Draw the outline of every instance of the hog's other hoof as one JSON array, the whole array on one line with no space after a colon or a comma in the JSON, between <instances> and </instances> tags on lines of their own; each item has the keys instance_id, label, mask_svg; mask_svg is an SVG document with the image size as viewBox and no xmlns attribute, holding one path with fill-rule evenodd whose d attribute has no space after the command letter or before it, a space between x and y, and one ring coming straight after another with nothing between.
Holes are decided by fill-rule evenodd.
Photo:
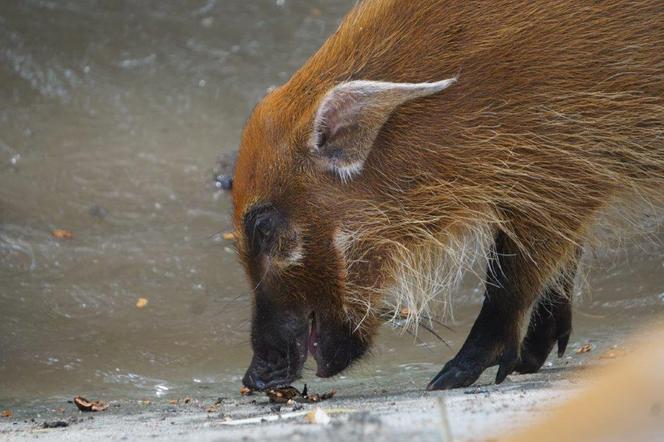
<instances>
[{"instance_id":1,"label":"hog's other hoof","mask_svg":"<svg viewBox=\"0 0 664 442\"><path fill-rule=\"evenodd\" d=\"M555 343L557 342L558 352L558 357L563 357L571 334L568 332L558 337L552 337L550 341L531 342L525 342L522 347L520 360L514 369L518 373L525 374L536 373L544 364Z\"/></svg>"},{"instance_id":2,"label":"hog's other hoof","mask_svg":"<svg viewBox=\"0 0 664 442\"><path fill-rule=\"evenodd\" d=\"M571 302L568 297L558 297L557 301L544 300L539 303L532 314L527 333L521 346L521 358L514 370L519 373L535 373L542 367L553 348L557 343L558 357L562 357L566 349L572 329L572 315Z\"/></svg>"},{"instance_id":3,"label":"hog's other hoof","mask_svg":"<svg viewBox=\"0 0 664 442\"><path fill-rule=\"evenodd\" d=\"M474 383L486 369L496 364L496 360L492 360L479 361L474 358L461 357L458 356L446 363L444 367L428 385L426 390L443 390L467 387ZM505 380L507 376L513 372L519 360L518 355L518 347L516 343L512 343L504 348L497 362L499 368L495 380L496 384L500 384Z\"/></svg>"}]
</instances>

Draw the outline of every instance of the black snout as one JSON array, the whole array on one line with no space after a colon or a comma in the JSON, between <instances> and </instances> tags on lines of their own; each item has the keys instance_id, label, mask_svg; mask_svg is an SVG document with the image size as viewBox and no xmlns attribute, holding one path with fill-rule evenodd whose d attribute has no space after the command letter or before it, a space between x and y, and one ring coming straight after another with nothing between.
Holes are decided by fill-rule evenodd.
<instances>
[{"instance_id":1,"label":"black snout","mask_svg":"<svg viewBox=\"0 0 664 442\"><path fill-rule=\"evenodd\" d=\"M249 388L260 390L289 385L301 376L302 368L307 356L307 341L309 333L310 321L308 313L298 308L280 306L262 293L257 293L252 328L252 345L254 353L251 363L243 379L243 384Z\"/></svg>"},{"instance_id":2,"label":"black snout","mask_svg":"<svg viewBox=\"0 0 664 442\"><path fill-rule=\"evenodd\" d=\"M275 355L275 357L264 359L260 356L254 355L252 361L243 378L243 384L248 387L254 390L264 390L268 388L275 388L289 385L301 376L301 368L290 366L288 362L288 358L281 355Z\"/></svg>"}]
</instances>

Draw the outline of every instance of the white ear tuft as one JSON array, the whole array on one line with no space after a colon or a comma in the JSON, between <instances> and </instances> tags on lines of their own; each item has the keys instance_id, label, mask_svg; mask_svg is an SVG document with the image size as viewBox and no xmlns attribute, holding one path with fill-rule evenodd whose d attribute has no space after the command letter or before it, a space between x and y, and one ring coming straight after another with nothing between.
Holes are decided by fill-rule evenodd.
<instances>
[{"instance_id":1,"label":"white ear tuft","mask_svg":"<svg viewBox=\"0 0 664 442\"><path fill-rule=\"evenodd\" d=\"M400 105L408 101L440 92L456 82L457 77L431 83L398 83L358 80L339 84L325 95L316 113L311 141L311 150L324 168L335 173L345 182L361 172L366 159L380 130L394 110Z\"/></svg>"}]
</instances>

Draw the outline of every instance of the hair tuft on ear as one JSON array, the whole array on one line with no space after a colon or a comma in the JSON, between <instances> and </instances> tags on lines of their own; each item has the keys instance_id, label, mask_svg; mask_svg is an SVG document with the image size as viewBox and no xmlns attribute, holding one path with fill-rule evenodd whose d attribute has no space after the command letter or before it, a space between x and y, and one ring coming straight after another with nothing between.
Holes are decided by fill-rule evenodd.
<instances>
[{"instance_id":1,"label":"hair tuft on ear","mask_svg":"<svg viewBox=\"0 0 664 442\"><path fill-rule=\"evenodd\" d=\"M431 83L398 83L358 80L342 83L331 89L323 98L316 113L310 144L312 153L325 170L333 172L344 182L349 181L361 171L378 134L383 125L398 106L408 101L440 92L456 82L458 77Z\"/></svg>"}]
</instances>

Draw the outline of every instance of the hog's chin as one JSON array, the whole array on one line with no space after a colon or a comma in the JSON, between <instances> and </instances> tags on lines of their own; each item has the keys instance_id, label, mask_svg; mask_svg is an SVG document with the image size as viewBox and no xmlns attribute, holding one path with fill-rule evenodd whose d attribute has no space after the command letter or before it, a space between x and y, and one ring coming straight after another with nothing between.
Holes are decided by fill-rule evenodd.
<instances>
[{"instance_id":1,"label":"hog's chin","mask_svg":"<svg viewBox=\"0 0 664 442\"><path fill-rule=\"evenodd\" d=\"M335 320L329 321L314 313L311 317L311 324L307 340L307 349L316 362L317 366L316 376L323 378L332 377L344 370L365 353L368 345L351 331L351 327L346 324L338 324Z\"/></svg>"}]
</instances>

